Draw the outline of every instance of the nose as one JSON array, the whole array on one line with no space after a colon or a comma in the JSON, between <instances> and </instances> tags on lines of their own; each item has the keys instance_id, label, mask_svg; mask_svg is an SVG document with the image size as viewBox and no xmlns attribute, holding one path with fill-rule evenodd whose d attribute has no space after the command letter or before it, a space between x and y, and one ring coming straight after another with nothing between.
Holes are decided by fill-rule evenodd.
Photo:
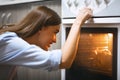
<instances>
[{"instance_id":1,"label":"nose","mask_svg":"<svg viewBox=\"0 0 120 80\"><path fill-rule=\"evenodd\" d=\"M56 35L54 35L53 38L53 42L56 43Z\"/></svg>"}]
</instances>

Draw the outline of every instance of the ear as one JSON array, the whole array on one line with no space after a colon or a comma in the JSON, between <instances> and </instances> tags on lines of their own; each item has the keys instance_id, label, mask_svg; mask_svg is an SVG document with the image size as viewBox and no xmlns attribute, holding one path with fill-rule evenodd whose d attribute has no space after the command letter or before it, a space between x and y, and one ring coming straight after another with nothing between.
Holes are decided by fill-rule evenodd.
<instances>
[{"instance_id":1,"label":"ear","mask_svg":"<svg viewBox=\"0 0 120 80\"><path fill-rule=\"evenodd\" d=\"M45 30L45 28L43 26L37 33L39 34Z\"/></svg>"},{"instance_id":2,"label":"ear","mask_svg":"<svg viewBox=\"0 0 120 80\"><path fill-rule=\"evenodd\" d=\"M42 31L43 30L40 30L36 33L40 34Z\"/></svg>"},{"instance_id":3,"label":"ear","mask_svg":"<svg viewBox=\"0 0 120 80\"><path fill-rule=\"evenodd\" d=\"M39 29L38 33L39 33L45 28L43 27L40 29Z\"/></svg>"}]
</instances>

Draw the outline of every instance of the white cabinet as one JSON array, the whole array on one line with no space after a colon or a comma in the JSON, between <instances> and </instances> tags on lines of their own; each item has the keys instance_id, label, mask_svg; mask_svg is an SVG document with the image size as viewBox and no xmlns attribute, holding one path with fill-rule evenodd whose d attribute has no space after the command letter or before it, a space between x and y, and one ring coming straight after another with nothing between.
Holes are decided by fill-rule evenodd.
<instances>
[{"instance_id":1,"label":"white cabinet","mask_svg":"<svg viewBox=\"0 0 120 80\"><path fill-rule=\"evenodd\" d=\"M30 2L43 1L48 1L46 0L0 0L0 6L9 5L15 4L26 3Z\"/></svg>"}]
</instances>

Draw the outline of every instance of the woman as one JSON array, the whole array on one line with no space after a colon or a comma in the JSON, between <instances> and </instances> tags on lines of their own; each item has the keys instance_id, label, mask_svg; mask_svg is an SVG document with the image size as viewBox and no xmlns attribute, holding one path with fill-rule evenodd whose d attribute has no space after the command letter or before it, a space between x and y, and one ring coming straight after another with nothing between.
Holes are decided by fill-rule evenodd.
<instances>
[{"instance_id":1,"label":"woman","mask_svg":"<svg viewBox=\"0 0 120 80\"><path fill-rule=\"evenodd\" d=\"M76 52L80 33L80 29L82 25L87 19L91 17L92 13L91 9L87 8L85 8L82 10L81 10L72 26L71 25L71 30L67 39L65 43L60 50L56 50L48 51L48 47L49 48L51 44L56 42L56 35L59 31L61 22L61 19L56 12L55 12L49 8L44 6L40 6L33 10L20 22L11 27L8 27L0 29L0 34L1 32L0 39L0 53L0 64L4 65L23 66L34 68L42 68L48 70L53 70L66 68L70 68L71 65L76 55Z\"/></svg>"}]
</instances>

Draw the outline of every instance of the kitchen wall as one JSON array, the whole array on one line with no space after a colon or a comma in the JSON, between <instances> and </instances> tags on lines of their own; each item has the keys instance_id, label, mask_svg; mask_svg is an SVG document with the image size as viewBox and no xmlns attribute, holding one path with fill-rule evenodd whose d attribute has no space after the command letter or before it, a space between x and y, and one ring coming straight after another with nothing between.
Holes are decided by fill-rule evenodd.
<instances>
[{"instance_id":1,"label":"kitchen wall","mask_svg":"<svg viewBox=\"0 0 120 80\"><path fill-rule=\"evenodd\" d=\"M13 24L17 22L23 18L31 9L39 5L44 5L49 7L56 11L61 17L61 0L53 0L49 1L51 0L48 1L44 0L46 1L38 2L31 3L17 4L4 6L0 6L0 26L7 24ZM17 71L18 76L18 80L60 80L60 76L61 78L60 73L61 75L60 70L51 72L44 71L39 69L34 69L23 67L19 67ZM62 31L60 31L57 36L57 43L52 45L52 48L51 46L50 50L55 49L57 49L61 47L61 35L60 37L61 32ZM0 76L4 76L6 75L2 75Z\"/></svg>"}]
</instances>

